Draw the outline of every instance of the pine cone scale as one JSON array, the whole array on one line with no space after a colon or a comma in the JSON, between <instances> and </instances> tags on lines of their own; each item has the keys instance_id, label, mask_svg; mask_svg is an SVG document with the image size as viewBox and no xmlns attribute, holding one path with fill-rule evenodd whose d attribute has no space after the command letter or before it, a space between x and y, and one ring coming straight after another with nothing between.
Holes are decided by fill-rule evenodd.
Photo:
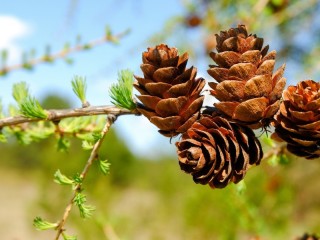
<instances>
[{"instance_id":1,"label":"pine cone scale","mask_svg":"<svg viewBox=\"0 0 320 240\"><path fill-rule=\"evenodd\" d=\"M256 122L263 117L268 105L268 100L264 97L259 97L261 98L256 98L250 99L239 104L235 109L232 117L237 120L250 123Z\"/></svg>"},{"instance_id":2,"label":"pine cone scale","mask_svg":"<svg viewBox=\"0 0 320 240\"><path fill-rule=\"evenodd\" d=\"M170 83L179 73L178 69L174 67L166 67L164 68L160 68L156 70L153 74L153 79L157 82L159 82Z\"/></svg>"},{"instance_id":3,"label":"pine cone scale","mask_svg":"<svg viewBox=\"0 0 320 240\"><path fill-rule=\"evenodd\" d=\"M163 94L170 90L172 87L171 85L167 83L163 83L159 82L160 83L149 83L145 84L145 88L148 93L154 96L161 97L163 97Z\"/></svg>"},{"instance_id":4,"label":"pine cone scale","mask_svg":"<svg viewBox=\"0 0 320 240\"><path fill-rule=\"evenodd\" d=\"M182 133L186 132L191 126L199 117L199 115L200 114L196 113L191 116L190 116L188 120L183 123L183 121L179 122L181 123L179 127L177 128L177 132Z\"/></svg>"},{"instance_id":5,"label":"pine cone scale","mask_svg":"<svg viewBox=\"0 0 320 240\"><path fill-rule=\"evenodd\" d=\"M183 121L187 121L191 116L192 115L196 113L202 105L204 100L204 96L199 97L195 96L197 97L195 99L191 98L187 104L185 104L184 108L181 109L180 113ZM186 107L187 106L189 107Z\"/></svg>"},{"instance_id":6,"label":"pine cone scale","mask_svg":"<svg viewBox=\"0 0 320 240\"><path fill-rule=\"evenodd\" d=\"M136 97L143 103L145 108L152 110L154 110L159 102L160 102L161 98L160 98L156 96L144 95L140 95Z\"/></svg>"},{"instance_id":7,"label":"pine cone scale","mask_svg":"<svg viewBox=\"0 0 320 240\"><path fill-rule=\"evenodd\" d=\"M233 79L240 79L248 80L254 76L257 70L256 66L251 63L239 63L237 64L233 64L235 65L231 66L228 72L229 72L228 79L232 80Z\"/></svg>"},{"instance_id":8,"label":"pine cone scale","mask_svg":"<svg viewBox=\"0 0 320 240\"><path fill-rule=\"evenodd\" d=\"M285 87L286 83L286 79L284 78L279 78L281 79L277 82L276 82L275 86L269 96L270 101L273 102L280 100L281 96L282 96L282 92ZM273 81L274 83L274 80Z\"/></svg>"},{"instance_id":9,"label":"pine cone scale","mask_svg":"<svg viewBox=\"0 0 320 240\"><path fill-rule=\"evenodd\" d=\"M159 101L155 107L155 110L156 114L162 117L168 117L173 115L177 115L181 110L186 103L187 101L187 97L181 96L177 98L172 98L162 99Z\"/></svg>"},{"instance_id":10,"label":"pine cone scale","mask_svg":"<svg viewBox=\"0 0 320 240\"><path fill-rule=\"evenodd\" d=\"M253 77L245 83L244 93L245 95L245 99L257 98L260 97L267 97L270 93L272 90L272 80L270 75L259 75L254 77Z\"/></svg>"},{"instance_id":11,"label":"pine cone scale","mask_svg":"<svg viewBox=\"0 0 320 240\"><path fill-rule=\"evenodd\" d=\"M258 50L250 50L246 52L245 52L240 56L239 61L241 63L250 63L256 65L260 60L262 56L261 57L261 52Z\"/></svg>"},{"instance_id":12,"label":"pine cone scale","mask_svg":"<svg viewBox=\"0 0 320 240\"><path fill-rule=\"evenodd\" d=\"M164 117L154 116L149 119L151 123L152 123L157 126L157 127L163 131L172 131L172 129L175 129L180 125L181 117L177 116Z\"/></svg>"},{"instance_id":13,"label":"pine cone scale","mask_svg":"<svg viewBox=\"0 0 320 240\"><path fill-rule=\"evenodd\" d=\"M151 78L153 74L157 69L155 66L148 64L142 64L140 67L144 74L144 78L146 79L150 79Z\"/></svg>"}]
</instances>

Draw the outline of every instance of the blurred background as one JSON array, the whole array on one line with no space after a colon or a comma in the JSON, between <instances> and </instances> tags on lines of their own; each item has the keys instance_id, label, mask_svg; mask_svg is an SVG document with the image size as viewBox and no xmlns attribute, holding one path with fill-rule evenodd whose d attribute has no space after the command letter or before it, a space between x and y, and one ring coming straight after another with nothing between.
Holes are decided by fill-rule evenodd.
<instances>
[{"instance_id":1,"label":"blurred background","mask_svg":"<svg viewBox=\"0 0 320 240\"><path fill-rule=\"evenodd\" d=\"M306 78L318 81L320 73L320 2L315 0L296 1L284 0L220 0L164 0L160 1L100 0L91 1L75 0L31 1L8 1L0 3L0 49L7 51L6 63L2 55L2 63L8 66L23 63L26 59L60 51L68 44L85 43L104 36L106 28L110 28L114 35L130 30L117 44L108 43L69 55L64 59L38 65L31 70L23 69L12 71L0 78L0 96L5 112L9 111L9 104L15 104L10 92L13 84L22 81L27 82L31 93L39 99L45 108L81 107L80 103L72 92L70 80L77 74L86 77L88 86L87 99L93 105L111 104L108 92L110 85L116 82L118 71L128 68L140 77L141 53L149 47L162 43L177 47L181 53L187 51L190 56L188 66L197 66L199 75L213 82L206 72L208 65L213 63L207 54L215 48L214 34L240 24L246 24L249 32L264 38L270 49L277 51L277 66L287 63L285 75L288 86ZM90 171L85 186L89 203L97 206L92 219L82 220L75 209L67 223L68 233L78 235L80 239L259 239L295 239L306 232L320 234L320 164L318 160L310 161L289 156L288 160L278 162L267 160L249 170L243 184L230 186L222 190L212 190L208 187L194 184L191 177L180 171L175 154L174 144L159 134L156 129L144 117L124 116L119 118L104 143L101 152L112 164L110 175L105 178L97 168ZM12 138L7 144L0 143L0 239L53 239L54 232L37 232L32 225L33 219L38 216L54 221L60 218L71 194L69 187L61 187L53 182L53 175L58 168L69 177L83 169L89 153L82 150L80 140L72 139L71 147L66 154L56 151L56 139L50 138L30 145L22 145ZM264 147L267 152L269 147L264 143ZM212 99L206 99L209 106Z\"/></svg>"}]
</instances>

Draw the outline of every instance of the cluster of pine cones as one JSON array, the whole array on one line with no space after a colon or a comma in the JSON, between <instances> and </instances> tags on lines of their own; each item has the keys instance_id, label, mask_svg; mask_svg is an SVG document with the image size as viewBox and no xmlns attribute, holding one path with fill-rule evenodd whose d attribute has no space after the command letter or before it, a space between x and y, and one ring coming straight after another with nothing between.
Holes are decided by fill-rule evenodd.
<instances>
[{"instance_id":1,"label":"cluster of pine cones","mask_svg":"<svg viewBox=\"0 0 320 240\"><path fill-rule=\"evenodd\" d=\"M138 110L159 128L159 132L166 137L173 137L182 133L182 136L176 144L180 168L187 173L191 174L195 183L206 184L213 188L223 188L231 182L236 183L242 180L250 166L259 164L263 156L261 144L252 130L260 128L264 129L271 124L276 128L272 138L287 141L287 150L296 155L311 159L320 157L320 83L310 80L300 81L297 86L290 86L285 90L286 80L283 76L285 65L274 71L276 51L268 51L268 46L263 47L263 39L248 33L244 24L216 34L216 51L211 52L210 56L216 65L210 65L208 72L217 82L208 82L210 89L210 94L218 100L213 107L208 107L202 111L204 98L201 94L206 83L205 79L197 77L197 69L193 67L187 68L188 54L179 55L178 50L163 44L150 48L142 54L143 62L141 66L143 77L137 77L134 86L140 93L137 97L139 99Z\"/></svg>"}]
</instances>

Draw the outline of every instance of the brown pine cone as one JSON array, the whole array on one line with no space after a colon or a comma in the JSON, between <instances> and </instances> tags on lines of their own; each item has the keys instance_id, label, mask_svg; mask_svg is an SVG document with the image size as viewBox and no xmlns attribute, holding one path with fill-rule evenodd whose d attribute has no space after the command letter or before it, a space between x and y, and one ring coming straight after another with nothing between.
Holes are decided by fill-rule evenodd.
<instances>
[{"instance_id":1,"label":"brown pine cone","mask_svg":"<svg viewBox=\"0 0 320 240\"><path fill-rule=\"evenodd\" d=\"M320 158L320 83L312 80L306 80L298 83L297 86L289 86L283 93L283 102L281 103L279 112L275 116L276 124L274 138L280 137L283 140L287 142L287 149L294 154L309 159Z\"/></svg>"},{"instance_id":2,"label":"brown pine cone","mask_svg":"<svg viewBox=\"0 0 320 240\"><path fill-rule=\"evenodd\" d=\"M213 188L224 188L230 182L237 183L243 179L247 171L251 165L258 165L262 158L263 154L259 140L255 136L253 132L250 128L233 123L228 121L224 118L218 116L214 117L207 115L201 115L203 116L190 127L182 136L182 140L176 143L179 163L182 170L192 175L194 182L202 184L208 184Z\"/></svg>"},{"instance_id":3,"label":"brown pine cone","mask_svg":"<svg viewBox=\"0 0 320 240\"><path fill-rule=\"evenodd\" d=\"M211 94L221 102L215 103L215 107L230 118L242 124L247 125L252 128L264 127L274 115L277 111L279 107L281 95L286 83L286 79L283 76L285 65L282 65L274 74L273 71L275 63L276 51L272 51L268 54L268 45L262 48L263 44L263 39L251 34L249 35L244 25L240 25L236 28L232 28L227 31L223 31L216 35L217 47L216 45L217 53L211 51L210 55L217 65L210 65L208 72L218 83L210 82L209 85L212 89Z\"/></svg>"},{"instance_id":4,"label":"brown pine cone","mask_svg":"<svg viewBox=\"0 0 320 240\"><path fill-rule=\"evenodd\" d=\"M165 136L172 137L184 132L198 119L204 98L200 94L205 84L205 80L201 78L196 78L197 70L193 67L186 69L188 58L188 54L186 53L179 57L177 48L171 48L164 44L160 44L143 52L142 57L143 63L141 66L144 76L143 78L135 76L136 80L133 86L142 94L136 97L142 102L138 106L138 110L160 129L159 132Z\"/></svg>"}]
</instances>

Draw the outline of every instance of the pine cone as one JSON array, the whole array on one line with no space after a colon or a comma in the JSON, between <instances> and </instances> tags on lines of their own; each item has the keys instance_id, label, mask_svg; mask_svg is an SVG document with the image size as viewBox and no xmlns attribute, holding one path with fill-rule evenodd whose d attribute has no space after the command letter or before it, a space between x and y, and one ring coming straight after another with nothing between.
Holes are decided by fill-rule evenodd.
<instances>
[{"instance_id":1,"label":"pine cone","mask_svg":"<svg viewBox=\"0 0 320 240\"><path fill-rule=\"evenodd\" d=\"M263 155L260 143L250 128L230 122L219 116L202 115L201 119L197 121L182 135L182 139L176 144L180 167L184 171L192 175L194 182L202 184L208 184L213 188L224 188L230 182L237 183L243 179L248 169L252 165L259 165Z\"/></svg>"},{"instance_id":2,"label":"pine cone","mask_svg":"<svg viewBox=\"0 0 320 240\"><path fill-rule=\"evenodd\" d=\"M143 78L135 76L136 80L133 86L142 94L136 97L142 102L138 106L138 110L160 129L159 132L165 136L172 137L184 132L198 119L204 96L199 95L205 84L205 80L201 78L196 78L197 70L193 67L186 69L188 58L188 54L186 53L179 57L177 48L169 48L167 45L161 44L153 48L149 48L142 55L143 64L141 66L144 76Z\"/></svg>"},{"instance_id":3,"label":"pine cone","mask_svg":"<svg viewBox=\"0 0 320 240\"><path fill-rule=\"evenodd\" d=\"M268 45L262 48L263 44L263 39L251 34L248 35L245 25L240 25L236 28L232 28L227 31L223 31L216 35L217 47L216 45L217 53L211 51L210 55L217 65L210 65L208 72L218 83L210 82L209 85L212 89L211 94L221 102L215 103L215 107L230 118L253 128L265 127L267 120L272 118L279 108L281 95L286 83L286 79L282 77L284 72L285 65L282 65L274 74L273 71L275 63L276 51L272 51L267 54L269 46Z\"/></svg>"},{"instance_id":4,"label":"pine cone","mask_svg":"<svg viewBox=\"0 0 320 240\"><path fill-rule=\"evenodd\" d=\"M297 86L289 86L287 90L284 91L283 96L283 102L281 103L279 112L275 115L276 123L274 138L280 137L283 140L287 142L287 149L294 154L309 159L320 158L320 84L311 80L306 80L298 83Z\"/></svg>"}]
</instances>

